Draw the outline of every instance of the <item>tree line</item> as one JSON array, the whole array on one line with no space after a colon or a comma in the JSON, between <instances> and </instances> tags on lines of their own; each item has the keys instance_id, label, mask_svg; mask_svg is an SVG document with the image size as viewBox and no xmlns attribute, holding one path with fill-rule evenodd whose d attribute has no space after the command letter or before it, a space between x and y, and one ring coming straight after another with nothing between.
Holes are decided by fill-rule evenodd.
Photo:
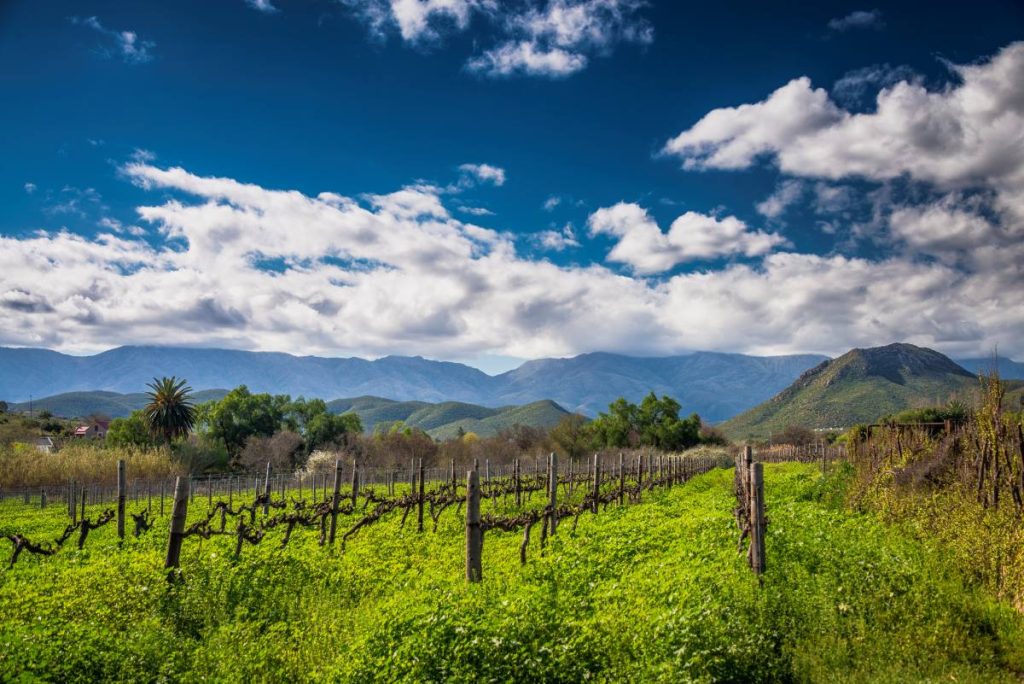
<instances>
[{"instance_id":1,"label":"tree line","mask_svg":"<svg viewBox=\"0 0 1024 684\"><path fill-rule=\"evenodd\" d=\"M697 413L681 418L679 402L668 396L658 397L652 392L637 405L621 397L592 420L578 413L568 415L550 430L517 424L487 438L460 430L457 438L439 442L420 429L400 422L378 425L374 434L366 435L357 413L332 414L324 400L253 392L241 385L219 400L195 404L186 381L175 377L158 379L149 384L148 405L126 417L112 420L106 442L114 446L169 446L184 459L214 465L248 469L270 462L276 467L295 469L305 466L315 451L341 452L365 462L389 466L407 463L409 459L424 459L426 463L455 461L462 464L486 458L498 464L526 454L556 451L569 458L580 458L594 450L650 447L666 451L679 451L704 443L723 443L725 439L703 424Z\"/></svg>"}]
</instances>

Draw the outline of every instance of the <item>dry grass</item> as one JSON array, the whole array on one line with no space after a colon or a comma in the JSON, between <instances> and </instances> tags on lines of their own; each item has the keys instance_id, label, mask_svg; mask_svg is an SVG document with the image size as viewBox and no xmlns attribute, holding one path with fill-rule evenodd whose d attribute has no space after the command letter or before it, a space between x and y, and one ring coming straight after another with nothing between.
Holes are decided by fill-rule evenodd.
<instances>
[{"instance_id":1,"label":"dry grass","mask_svg":"<svg viewBox=\"0 0 1024 684\"><path fill-rule=\"evenodd\" d=\"M906 525L922 538L938 542L968 576L1024 612L1024 439L1021 414L1008 413L1003 410L1003 389L996 376L983 381L983 394L973 415L951 434L925 429L875 429L868 439L864 434L848 443L848 457L857 470L846 496L849 503L856 508L877 512L886 521Z\"/></svg>"},{"instance_id":2,"label":"dry grass","mask_svg":"<svg viewBox=\"0 0 1024 684\"><path fill-rule=\"evenodd\" d=\"M171 453L167 448L107 447L99 444L83 443L72 443L51 454L41 453L31 446L0 446L0 487L8 488L35 487L59 485L73 479L79 482L94 484L116 484L116 464L119 459L125 459L127 469L133 479L163 479L186 473L186 469Z\"/></svg>"}]
</instances>

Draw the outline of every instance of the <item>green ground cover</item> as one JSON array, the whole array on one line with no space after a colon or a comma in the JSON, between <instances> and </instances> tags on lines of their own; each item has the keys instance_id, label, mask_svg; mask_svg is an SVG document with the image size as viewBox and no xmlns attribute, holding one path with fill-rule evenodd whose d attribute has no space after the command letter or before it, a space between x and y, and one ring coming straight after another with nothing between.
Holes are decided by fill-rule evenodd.
<instances>
[{"instance_id":1,"label":"green ground cover","mask_svg":"<svg viewBox=\"0 0 1024 684\"><path fill-rule=\"evenodd\" d=\"M832 503L847 474L823 481L811 465L766 465L768 571L760 588L737 550L731 471L715 471L669 491L654 492L643 503L582 517L574 534L566 522L541 556L534 539L526 567L519 565L520 534L486 533L483 584L464 583L462 519L453 509L442 514L437 533L398 528L400 513L360 532L342 552L319 548L314 530L296 530L287 549L279 549L280 529L233 561L233 538L186 539L182 560L185 581L169 586L161 567L167 528L166 518L141 539L118 547L113 524L94 532L81 552L71 543L53 558L24 555L12 571L0 572L0 678L7 680L120 681L667 681L1019 681L1024 669L1024 617L967 582L940 549L865 515L851 514ZM0 535L19 532L36 539L55 538L67 522L56 505L41 513L8 501L0 509ZM192 515L206 511L197 497Z\"/></svg>"}]
</instances>

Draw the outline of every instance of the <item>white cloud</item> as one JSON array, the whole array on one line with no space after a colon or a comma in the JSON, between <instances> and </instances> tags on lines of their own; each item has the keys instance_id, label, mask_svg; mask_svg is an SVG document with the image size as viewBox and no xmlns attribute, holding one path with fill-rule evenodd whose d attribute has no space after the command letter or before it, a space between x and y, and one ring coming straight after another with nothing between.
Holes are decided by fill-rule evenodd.
<instances>
[{"instance_id":1,"label":"white cloud","mask_svg":"<svg viewBox=\"0 0 1024 684\"><path fill-rule=\"evenodd\" d=\"M653 40L653 28L639 13L647 3L642 0L526 0L516 3L493 0L340 0L365 22L374 36L382 39L395 28L403 40L412 44L437 43L447 32L467 30L475 15L493 28L498 43L467 61L466 68L470 71L493 77L524 75L558 78L568 76L585 68L591 56L608 54L616 44L624 42L647 44Z\"/></svg>"},{"instance_id":2,"label":"white cloud","mask_svg":"<svg viewBox=\"0 0 1024 684\"><path fill-rule=\"evenodd\" d=\"M544 202L542 206L544 210L549 212L554 210L558 206L561 204L562 200L561 196L551 195Z\"/></svg>"},{"instance_id":3,"label":"white cloud","mask_svg":"<svg viewBox=\"0 0 1024 684\"><path fill-rule=\"evenodd\" d=\"M821 130L841 120L843 114L829 99L826 90L810 88L810 79L805 77L793 80L773 93L766 101L730 108L716 109L707 114L689 129L669 140L663 148L663 153L680 157L686 169L737 169L749 167L758 157L787 148L812 131Z\"/></svg>"},{"instance_id":4,"label":"white cloud","mask_svg":"<svg viewBox=\"0 0 1024 684\"><path fill-rule=\"evenodd\" d=\"M849 71L834 83L832 89L832 95L837 101L846 105L856 105L870 93L875 94L880 89L892 86L902 81L911 82L920 82L920 76L912 69L906 66L891 66L887 64L881 64L861 68Z\"/></svg>"},{"instance_id":5,"label":"white cloud","mask_svg":"<svg viewBox=\"0 0 1024 684\"><path fill-rule=\"evenodd\" d=\"M883 17L881 11L875 9L868 11L862 10L854 11L845 16L832 19L828 24L829 29L836 32L842 32L854 29L866 29L870 28L879 29L884 27Z\"/></svg>"},{"instance_id":6,"label":"white cloud","mask_svg":"<svg viewBox=\"0 0 1024 684\"><path fill-rule=\"evenodd\" d=\"M473 216L493 216L494 212L486 208L471 206L461 205L456 208L461 212Z\"/></svg>"},{"instance_id":7,"label":"white cloud","mask_svg":"<svg viewBox=\"0 0 1024 684\"><path fill-rule=\"evenodd\" d=\"M794 179L788 179L778 184L774 192L764 200L756 205L756 210L762 215L769 219L778 219L792 205L801 199L804 192L804 183Z\"/></svg>"},{"instance_id":8,"label":"white cloud","mask_svg":"<svg viewBox=\"0 0 1024 684\"><path fill-rule=\"evenodd\" d=\"M498 187L504 185L506 178L506 174L503 168L498 167L487 164L477 164L467 163L459 166L459 170L463 175L463 182L468 182L473 185L478 182L489 183Z\"/></svg>"},{"instance_id":9,"label":"white cloud","mask_svg":"<svg viewBox=\"0 0 1024 684\"><path fill-rule=\"evenodd\" d=\"M645 3L640 0L549 0L546 5L529 7L525 12L506 15L504 22L509 38L466 63L469 70L492 76L506 76L521 74L554 77L566 77L586 67L591 54L606 54L616 43L625 42L648 44L653 41L653 27L638 14Z\"/></svg>"},{"instance_id":10,"label":"white cloud","mask_svg":"<svg viewBox=\"0 0 1024 684\"><path fill-rule=\"evenodd\" d=\"M112 44L116 52L125 63L139 64L148 62L153 59L152 50L155 46L154 42L140 39L134 31L124 30L112 30L103 26L95 15L85 18L72 17L71 21L76 24L86 26L98 32L107 38ZM104 48L104 53L109 56L111 52L109 48Z\"/></svg>"},{"instance_id":11,"label":"white cloud","mask_svg":"<svg viewBox=\"0 0 1024 684\"><path fill-rule=\"evenodd\" d=\"M678 217L671 225L668 233L663 233L648 212L637 204L621 202L611 207L599 209L589 216L588 225L592 235L604 234L619 238L607 258L611 261L627 264L638 274L647 275L663 272L683 262L737 255L752 257L764 255L776 247L787 244L785 238L777 234L749 230L744 222L731 216L722 219L689 211Z\"/></svg>"},{"instance_id":12,"label":"white cloud","mask_svg":"<svg viewBox=\"0 0 1024 684\"><path fill-rule=\"evenodd\" d=\"M397 28L403 40L414 43L437 40L444 28L463 30L468 27L473 11L495 11L498 6L496 0L340 0L344 4L349 6L370 28L376 36L383 38L391 28Z\"/></svg>"},{"instance_id":13,"label":"white cloud","mask_svg":"<svg viewBox=\"0 0 1024 684\"><path fill-rule=\"evenodd\" d=\"M571 223L567 223L562 229L558 230L552 229L535 233L530 236L531 241L538 247L545 250L559 252L571 248L579 247L580 244L576 237L575 231Z\"/></svg>"},{"instance_id":14,"label":"white cloud","mask_svg":"<svg viewBox=\"0 0 1024 684\"><path fill-rule=\"evenodd\" d=\"M857 178L884 184L902 178L942 193L983 190L987 208L1006 230L1016 232L1024 222L1024 41L1008 45L988 61L966 66L950 65L959 82L933 92L920 84L902 81L880 91L874 113L851 113L836 106L822 89L812 89L808 78L795 79L758 103L714 110L666 144L664 153L681 157L685 169L744 169L760 158L772 159L781 171L792 176L834 180ZM897 203L886 190L876 204L874 224L878 224Z\"/></svg>"},{"instance_id":15,"label":"white cloud","mask_svg":"<svg viewBox=\"0 0 1024 684\"><path fill-rule=\"evenodd\" d=\"M685 168L748 168L760 155L773 155L780 169L790 174L834 179L855 176L881 181L905 175L951 188L992 180L1016 178L1024 167L1024 42L1009 45L987 63L954 67L963 83L932 93L920 85L902 81L878 93L876 113L851 114L838 108L823 89L812 89L808 78L794 79L761 102L713 111L667 143L663 152L682 158Z\"/></svg>"},{"instance_id":16,"label":"white cloud","mask_svg":"<svg viewBox=\"0 0 1024 684\"><path fill-rule=\"evenodd\" d=\"M554 78L568 76L581 70L587 65L587 58L583 55L567 51L557 47L544 48L531 41L522 40L506 42L467 62L467 67L470 71L483 73L490 76L509 76L517 74L552 77Z\"/></svg>"},{"instance_id":17,"label":"white cloud","mask_svg":"<svg viewBox=\"0 0 1024 684\"><path fill-rule=\"evenodd\" d=\"M123 343L173 343L338 355L422 354L440 358L466 358L483 352L529 358L602 350L647 354L677 353L691 348L767 353L802 351L842 352L849 348L905 340L956 354L984 354L995 344L1008 355L1024 354L1023 242L1005 234L986 254L986 267L914 259L903 247L878 260L770 252L761 259L659 279L635 278L598 265L563 267L519 255L509 235L456 220L444 206L444 191L423 184L360 200L328 192L313 196L135 162L126 165L124 175L152 191L153 205L138 207L139 218L153 228L145 241L111 218L94 239L65 232L42 232L24 237L0 236L0 344L50 347L72 351L92 351ZM665 236L639 206L625 204L595 212L590 229L614 234L617 248L645 232L653 259L639 250L637 259L653 267L696 254L765 254L769 248L737 219L683 214ZM897 244L914 241L913 221L933 220L908 214ZM284 268L266 271L258 263L269 258Z\"/></svg>"},{"instance_id":18,"label":"white cloud","mask_svg":"<svg viewBox=\"0 0 1024 684\"><path fill-rule=\"evenodd\" d=\"M31 182L26 182L23 187L25 192L28 194L34 194L37 189L37 185Z\"/></svg>"},{"instance_id":19,"label":"white cloud","mask_svg":"<svg viewBox=\"0 0 1024 684\"><path fill-rule=\"evenodd\" d=\"M278 8L274 6L270 0L245 0L246 4L252 8L263 13L272 14L278 12Z\"/></svg>"}]
</instances>

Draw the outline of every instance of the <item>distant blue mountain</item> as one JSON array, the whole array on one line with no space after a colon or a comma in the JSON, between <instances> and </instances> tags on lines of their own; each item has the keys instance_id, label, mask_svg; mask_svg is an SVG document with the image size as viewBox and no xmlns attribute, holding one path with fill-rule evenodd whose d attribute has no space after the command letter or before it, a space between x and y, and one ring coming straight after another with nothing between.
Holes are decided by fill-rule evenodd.
<instances>
[{"instance_id":1,"label":"distant blue mountain","mask_svg":"<svg viewBox=\"0 0 1024 684\"><path fill-rule=\"evenodd\" d=\"M992 358L992 356L987 358L959 359L955 361L961 366L974 374L985 373L989 372L994 365L1002 379L1024 379L1024 363L1003 357Z\"/></svg>"},{"instance_id":2,"label":"distant blue mountain","mask_svg":"<svg viewBox=\"0 0 1024 684\"><path fill-rule=\"evenodd\" d=\"M620 396L636 402L651 391L677 398L686 413L696 412L711 422L724 420L766 400L792 383L799 375L827 358L818 354L766 357L704 352L669 357L643 358L604 353L586 354L571 358L535 360L503 375L491 376L465 365L413 357L387 357L373 361L356 358L332 358L214 349L133 346L116 348L93 356L77 357L41 349L0 348L0 400L19 402L63 393L100 390L122 393L139 393L154 376L173 375L186 378L194 389L231 388L245 383L252 391L331 399L368 395L402 401L442 402L455 401L494 407L526 404L548 398L571 411L594 415Z\"/></svg>"}]
</instances>

